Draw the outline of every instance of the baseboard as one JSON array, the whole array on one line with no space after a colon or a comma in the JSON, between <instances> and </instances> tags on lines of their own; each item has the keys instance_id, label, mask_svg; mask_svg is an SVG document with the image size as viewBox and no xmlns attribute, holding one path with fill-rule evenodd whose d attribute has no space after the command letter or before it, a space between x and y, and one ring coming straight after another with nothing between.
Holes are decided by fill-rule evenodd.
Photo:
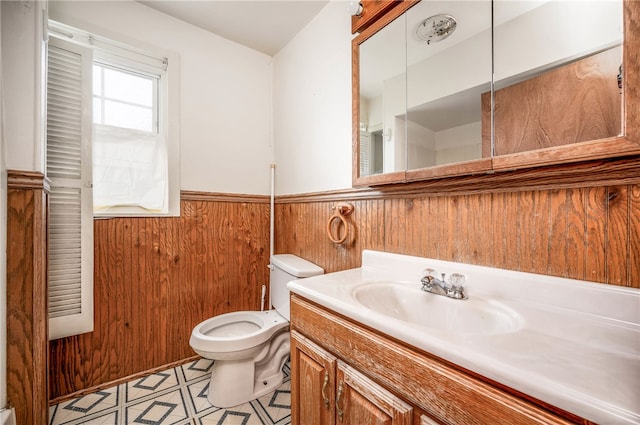
<instances>
[{"instance_id":1,"label":"baseboard","mask_svg":"<svg viewBox=\"0 0 640 425\"><path fill-rule=\"evenodd\" d=\"M68 394L49 400L49 406L54 405L66 401L107 388L108 388L146 376L156 373L156 372L186 364L199 358L201 356L195 355L190 357L163 365L158 367L137 373L118 379ZM0 425L7 425L2 422L0 420Z\"/></svg>"}]
</instances>

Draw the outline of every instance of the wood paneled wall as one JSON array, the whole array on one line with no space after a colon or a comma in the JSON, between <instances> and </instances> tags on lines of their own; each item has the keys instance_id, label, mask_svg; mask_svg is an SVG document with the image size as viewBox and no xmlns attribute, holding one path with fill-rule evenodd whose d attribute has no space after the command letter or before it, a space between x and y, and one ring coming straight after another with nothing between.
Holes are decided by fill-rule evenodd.
<instances>
[{"instance_id":1,"label":"wood paneled wall","mask_svg":"<svg viewBox=\"0 0 640 425\"><path fill-rule=\"evenodd\" d=\"M275 252L297 254L332 272L360 266L361 249L372 249L636 287L640 284L640 157L621 160L596 162L537 170L476 176L375 189L357 189L277 197L275 208ZM188 342L192 328L206 318L226 312L260 307L261 286L269 281L269 206L267 197L248 198L184 192L180 218L121 218L95 221L95 332L50 342L50 394L54 401L71 394L113 383L124 378L193 356ZM347 219L350 233L345 244L335 245L327 237L327 222L338 202L351 202L356 209Z\"/></svg>"},{"instance_id":2,"label":"wood paneled wall","mask_svg":"<svg viewBox=\"0 0 640 425\"><path fill-rule=\"evenodd\" d=\"M369 192L335 193L335 201L325 194L318 196L291 196L278 198L276 206L276 230L275 251L292 253L303 257L319 265L329 272L360 266L360 256L363 248L578 279L640 288L640 161L635 159L625 163L628 168L612 173L590 173L587 168L572 176L545 175L520 173L522 182L500 187L499 177L475 176L475 186L467 184L456 193L454 185L444 193L425 186L399 189L392 193ZM347 218L350 234L345 244L337 245L329 240L325 229L338 201L351 201L356 210ZM604 168L615 167L619 162L611 161Z\"/></svg>"},{"instance_id":3,"label":"wood paneled wall","mask_svg":"<svg viewBox=\"0 0 640 425\"><path fill-rule=\"evenodd\" d=\"M6 310L7 342L7 399L9 404L15 408L17 424L39 424L44 425L48 423L47 372L47 341L48 329L46 289L46 242L47 186L43 174L33 172L20 172L9 170L8 175L7 214L7 285Z\"/></svg>"},{"instance_id":4,"label":"wood paneled wall","mask_svg":"<svg viewBox=\"0 0 640 425\"><path fill-rule=\"evenodd\" d=\"M108 383L196 355L189 346L190 333L197 323L218 314L245 309L260 310L261 285L269 282L269 206L267 197L249 197L183 192L180 218L119 218L94 220L95 255L94 289L95 309L95 332L51 341L50 346L50 395L52 399Z\"/></svg>"}]
</instances>

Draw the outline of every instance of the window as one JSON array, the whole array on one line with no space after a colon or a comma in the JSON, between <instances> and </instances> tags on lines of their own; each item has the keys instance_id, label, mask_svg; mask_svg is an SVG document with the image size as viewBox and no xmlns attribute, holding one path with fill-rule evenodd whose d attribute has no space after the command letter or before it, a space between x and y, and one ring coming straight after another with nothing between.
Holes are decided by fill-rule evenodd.
<instances>
[{"instance_id":1,"label":"window","mask_svg":"<svg viewBox=\"0 0 640 425\"><path fill-rule=\"evenodd\" d=\"M129 216L152 215L179 216L179 161L178 120L179 78L176 56L158 56L54 22L50 20L47 79L47 145L46 152L47 176L51 182L49 213L49 326L51 339L93 331L93 216ZM169 63L175 64L170 70Z\"/></svg>"},{"instance_id":2,"label":"window","mask_svg":"<svg viewBox=\"0 0 640 425\"><path fill-rule=\"evenodd\" d=\"M94 213L99 214L104 211L111 215L115 210L127 208L129 213L145 212L168 213L168 167L165 138L160 122L161 81L164 73L164 69L157 69L155 73L144 72L137 64L124 60L117 64L112 64L96 58L93 63L93 161Z\"/></svg>"},{"instance_id":3,"label":"window","mask_svg":"<svg viewBox=\"0 0 640 425\"><path fill-rule=\"evenodd\" d=\"M93 67L93 124L109 125L149 132L158 133L158 109L157 104L159 75L143 75L127 69L120 69L104 63L94 62Z\"/></svg>"},{"instance_id":4,"label":"window","mask_svg":"<svg viewBox=\"0 0 640 425\"><path fill-rule=\"evenodd\" d=\"M177 56L167 52L159 53L102 37L50 20L49 25L51 40L60 39L85 48L84 56L89 56L93 68L84 77L90 84L91 105L84 107L92 110L92 160L93 214L98 217L125 216L179 216L180 198L179 173L179 69Z\"/></svg>"}]
</instances>

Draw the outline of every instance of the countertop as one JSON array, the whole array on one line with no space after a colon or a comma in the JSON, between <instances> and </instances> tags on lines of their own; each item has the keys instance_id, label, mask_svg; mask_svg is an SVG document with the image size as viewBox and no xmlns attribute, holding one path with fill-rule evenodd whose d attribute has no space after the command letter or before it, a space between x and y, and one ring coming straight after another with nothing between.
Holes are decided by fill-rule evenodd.
<instances>
[{"instance_id":1,"label":"countertop","mask_svg":"<svg viewBox=\"0 0 640 425\"><path fill-rule=\"evenodd\" d=\"M363 251L363 267L294 281L288 284L290 291L390 336L550 404L600 424L640 424L640 290L567 279L373 251ZM460 272L467 276L466 288L470 299L480 297L495 301L518 313L519 321L515 329L503 333L477 334L438 329L401 320L371 309L361 304L354 295L354 290L368 284L389 281L403 285L419 300L437 296L420 290L420 277L425 267L432 267L444 273ZM467 300L451 300L464 304Z\"/></svg>"}]
</instances>

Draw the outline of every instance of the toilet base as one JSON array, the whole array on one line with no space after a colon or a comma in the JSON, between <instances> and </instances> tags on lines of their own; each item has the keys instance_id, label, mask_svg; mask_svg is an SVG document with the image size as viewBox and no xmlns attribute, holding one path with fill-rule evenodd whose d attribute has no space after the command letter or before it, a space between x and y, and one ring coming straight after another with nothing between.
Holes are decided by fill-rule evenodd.
<instances>
[{"instance_id":1,"label":"toilet base","mask_svg":"<svg viewBox=\"0 0 640 425\"><path fill-rule=\"evenodd\" d=\"M262 360L253 359L241 360L215 360L212 370L207 397L208 402L217 408L228 408L247 403L275 390L283 383L284 375L282 368L289 356L289 332L283 332L275 337L272 341Z\"/></svg>"}]
</instances>

